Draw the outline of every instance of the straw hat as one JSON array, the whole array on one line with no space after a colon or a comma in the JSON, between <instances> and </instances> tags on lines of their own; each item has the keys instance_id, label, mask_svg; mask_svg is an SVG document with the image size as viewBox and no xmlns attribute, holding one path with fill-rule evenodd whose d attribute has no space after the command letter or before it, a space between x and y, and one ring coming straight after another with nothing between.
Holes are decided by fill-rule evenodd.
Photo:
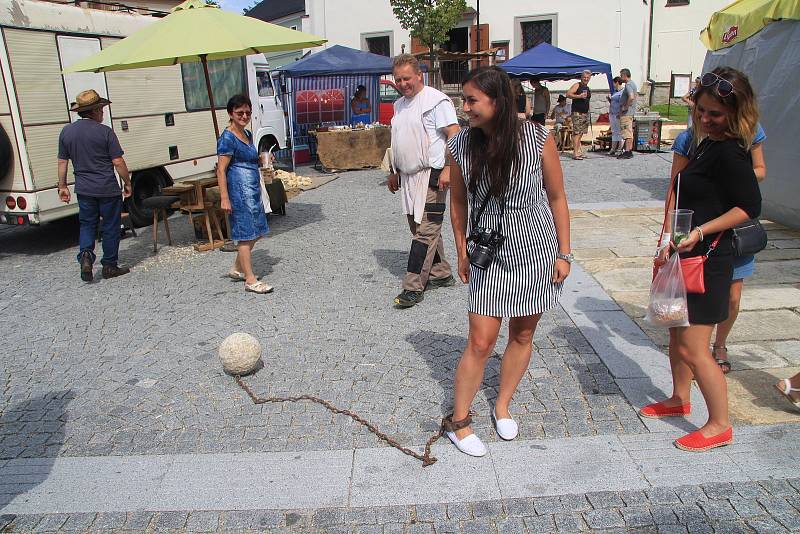
<instances>
[{"instance_id":1,"label":"straw hat","mask_svg":"<svg viewBox=\"0 0 800 534\"><path fill-rule=\"evenodd\" d=\"M95 90L91 89L79 93L76 97L76 101L71 104L70 111L75 112L80 112L87 111L107 105L111 103L110 101L101 97Z\"/></svg>"}]
</instances>

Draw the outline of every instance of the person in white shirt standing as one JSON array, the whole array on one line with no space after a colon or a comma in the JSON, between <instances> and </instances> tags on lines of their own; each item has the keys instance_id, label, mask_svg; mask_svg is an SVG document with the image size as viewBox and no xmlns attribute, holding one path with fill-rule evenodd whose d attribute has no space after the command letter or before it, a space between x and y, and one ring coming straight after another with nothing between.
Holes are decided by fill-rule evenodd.
<instances>
[{"instance_id":1,"label":"person in white shirt standing","mask_svg":"<svg viewBox=\"0 0 800 534\"><path fill-rule=\"evenodd\" d=\"M413 237L401 293L394 300L394 304L404 309L423 301L425 288L448 287L455 285L450 266L445 258L441 232L450 177L445 161L446 141L459 131L455 109L449 97L436 89L425 86L418 60L411 54L401 54L394 59L393 72L395 83L402 95L394 104L394 115L392 119L392 165L395 173L389 176L387 186L392 193L400 191L401 202Z\"/></svg>"}]
</instances>

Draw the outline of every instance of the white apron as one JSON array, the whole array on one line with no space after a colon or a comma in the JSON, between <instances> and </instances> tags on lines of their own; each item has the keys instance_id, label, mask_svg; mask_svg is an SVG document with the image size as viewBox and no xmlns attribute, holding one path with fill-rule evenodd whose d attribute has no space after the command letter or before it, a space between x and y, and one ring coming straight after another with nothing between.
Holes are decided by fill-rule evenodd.
<instances>
[{"instance_id":1,"label":"white apron","mask_svg":"<svg viewBox=\"0 0 800 534\"><path fill-rule=\"evenodd\" d=\"M395 112L391 122L392 130L391 143L393 166L400 176L401 186L401 202L404 213L413 216L416 223L420 224L423 217L431 168L429 158L430 139L423 123L423 115L431 110L448 97L439 91L426 86L413 98L402 97L394 104Z\"/></svg>"}]
</instances>

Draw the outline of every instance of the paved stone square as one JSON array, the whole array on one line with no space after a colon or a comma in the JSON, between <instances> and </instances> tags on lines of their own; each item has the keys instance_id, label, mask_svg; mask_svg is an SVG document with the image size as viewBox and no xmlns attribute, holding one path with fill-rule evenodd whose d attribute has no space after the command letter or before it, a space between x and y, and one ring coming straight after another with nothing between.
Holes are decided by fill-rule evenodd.
<instances>
[{"instance_id":1,"label":"paved stone square","mask_svg":"<svg viewBox=\"0 0 800 534\"><path fill-rule=\"evenodd\" d=\"M271 492L270 487L238 487L221 473L219 483L241 507L190 508L185 505L106 509L82 503L122 502L127 490L133 503L150 483L163 489L164 475L175 472L179 455L225 455L243 462L263 458L292 460L288 453L350 462L354 470L365 464L364 479L394 477L377 462L373 472L364 458L390 458L413 484L419 465L391 450L362 428L311 403L254 405L221 369L215 352L225 336L237 331L253 333L263 343L264 368L246 380L258 396L316 395L358 413L404 444L418 448L437 429L441 417L449 411L454 368L466 341L466 287L431 290L418 307L401 311L390 306L405 268L409 239L397 199L387 192L380 171L346 172L323 187L302 193L287 205L287 216L270 216L271 233L254 251L254 267L277 290L266 296L245 293L242 286L225 277L234 255L216 251L196 254L190 247L195 238L182 215L170 219L176 246L162 246L154 257L148 228L122 242L121 261L134 269L128 276L85 284L78 278L76 221L66 219L40 228L0 229L0 328L3 344L0 413L0 471L9 476L0 489L0 527L13 532L52 531L499 532L609 530L649 532L783 532L800 526L798 484L779 471L784 462L796 460L797 448L784 446L792 427L764 429L787 452L746 464L755 451L750 443L724 458L738 469L723 480L704 467L687 487L640 467L631 472L640 488L608 490L620 474L594 473L595 486L555 494L566 448L625 438L627 445L609 449L610 458L636 459L636 439L656 440L661 455L678 460L669 443L677 430L662 436L642 422L629 398L658 383L640 384L641 374L622 380L611 353L598 340L605 331L568 302L544 315L534 341L534 356L511 407L522 428L517 446L534 448L528 476L536 480L540 449L556 453L547 487L522 484L515 499L498 482L499 461L510 444L499 442L487 417L497 389L500 354L490 360L484 385L475 401L476 431L492 448L491 458L469 464L442 441L443 463L418 479L429 491L423 500L403 506L358 506L352 473L341 506L273 505L244 497L249 492ZM574 204L650 202L662 199L669 166L668 154L638 155L627 163L593 154L585 161L563 160L568 197ZM102 460L109 466L125 465L154 475L115 490L116 496L62 494L52 476L92 476L79 468ZM497 483L499 494L460 498L441 489L454 483L442 473L458 473L466 464ZM577 223L572 231L577 245L594 234ZM295 487L298 504L318 489ZM452 232L445 224L445 245L452 259ZM52 488L69 507L55 510ZM21 512L27 503L42 502L41 510ZM175 491L186 496L177 473ZM610 339L608 347L634 339ZM652 224L631 219L625 225ZM594 292L603 289L589 277Z\"/></svg>"}]
</instances>

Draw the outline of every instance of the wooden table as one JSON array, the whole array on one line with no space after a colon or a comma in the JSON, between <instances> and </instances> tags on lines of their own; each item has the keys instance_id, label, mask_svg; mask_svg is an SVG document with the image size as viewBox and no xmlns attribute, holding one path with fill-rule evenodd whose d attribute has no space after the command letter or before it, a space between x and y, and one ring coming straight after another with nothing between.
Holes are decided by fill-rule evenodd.
<instances>
[{"instance_id":1,"label":"wooden table","mask_svg":"<svg viewBox=\"0 0 800 534\"><path fill-rule=\"evenodd\" d=\"M385 127L359 130L337 130L325 132L316 132L317 142L317 155L320 162L325 168L343 170L376 167L380 166L387 148L391 145L391 129Z\"/></svg>"},{"instance_id":2,"label":"wooden table","mask_svg":"<svg viewBox=\"0 0 800 534\"><path fill-rule=\"evenodd\" d=\"M206 200L205 195L207 189L217 186L218 182L216 176L203 177L205 178L188 179L162 189L163 194L175 195L179 197L179 208L188 213L190 223L194 229L194 221L193 212L201 213L204 220L209 240L209 244L194 244L195 250L204 251L222 247L224 243L224 236L213 203ZM219 240L215 240L212 231L212 223L217 233Z\"/></svg>"}]
</instances>

